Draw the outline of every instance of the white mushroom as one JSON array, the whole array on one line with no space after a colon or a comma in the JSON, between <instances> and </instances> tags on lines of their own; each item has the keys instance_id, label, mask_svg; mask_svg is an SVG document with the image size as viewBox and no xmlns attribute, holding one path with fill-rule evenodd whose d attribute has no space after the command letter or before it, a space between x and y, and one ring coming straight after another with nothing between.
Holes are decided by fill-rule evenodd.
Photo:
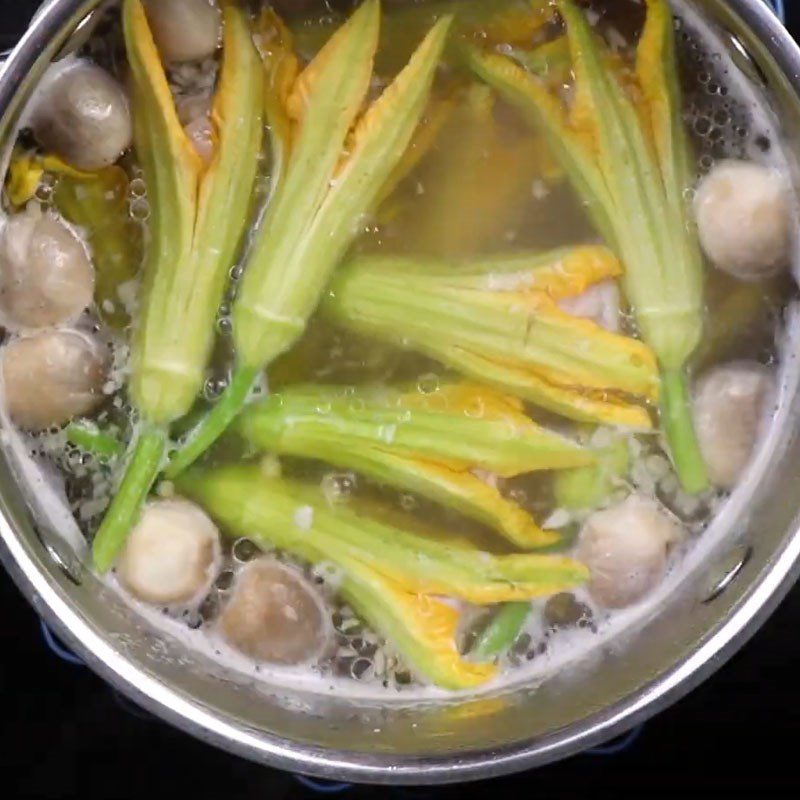
<instances>
[{"instance_id":1,"label":"white mushroom","mask_svg":"<svg viewBox=\"0 0 800 800\"><path fill-rule=\"evenodd\" d=\"M762 425L775 391L775 379L771 370L755 362L736 362L713 368L700 379L695 387L694 408L695 426L701 450L712 482L720 488L731 489L735 487L751 459Z\"/></svg>"},{"instance_id":2,"label":"white mushroom","mask_svg":"<svg viewBox=\"0 0 800 800\"><path fill-rule=\"evenodd\" d=\"M131 532L117 565L117 574L122 585L136 597L149 603L158 604L190 603L203 597L219 573L221 562L221 549L218 529L208 516L196 505L184 499L169 499L151 502L145 508L137 524Z\"/></svg>"},{"instance_id":3,"label":"white mushroom","mask_svg":"<svg viewBox=\"0 0 800 800\"><path fill-rule=\"evenodd\" d=\"M55 153L71 165L81 170L94 171L113 164L132 143L132 124L130 108L126 94L119 82L103 69L89 62L81 62L65 70L49 84L39 97L32 116L31 124L35 137L42 147Z\"/></svg>"},{"instance_id":4,"label":"white mushroom","mask_svg":"<svg viewBox=\"0 0 800 800\"><path fill-rule=\"evenodd\" d=\"M609 280L599 282L577 296L561 299L558 304L561 309L572 316L591 320L595 322L601 327L612 332L618 332L620 328L620 293L616 282Z\"/></svg>"},{"instance_id":5,"label":"white mushroom","mask_svg":"<svg viewBox=\"0 0 800 800\"><path fill-rule=\"evenodd\" d=\"M13 340L1 350L3 387L6 408L14 423L24 429L34 431L57 425L63 425L75 417L91 412L103 399L102 388L106 380L109 361L107 350L88 335L74 330L52 330Z\"/></svg>"},{"instance_id":6,"label":"white mushroom","mask_svg":"<svg viewBox=\"0 0 800 800\"><path fill-rule=\"evenodd\" d=\"M214 152L214 128L211 118L211 96L205 93L180 96L176 98L176 109L187 136L192 143L196 151L206 163L210 162Z\"/></svg>"},{"instance_id":7,"label":"white mushroom","mask_svg":"<svg viewBox=\"0 0 800 800\"><path fill-rule=\"evenodd\" d=\"M84 246L68 227L54 215L42 212L38 206L32 205L24 212L12 216L4 227L0 241L0 307L4 324L15 329L49 327L65 323L75 318L91 304L94 290L94 271Z\"/></svg>"},{"instance_id":8,"label":"white mushroom","mask_svg":"<svg viewBox=\"0 0 800 800\"><path fill-rule=\"evenodd\" d=\"M683 527L655 501L640 495L630 495L622 503L591 515L582 528L577 547L576 555L590 570L589 592L597 603L608 608L622 608L639 601L663 579L670 547L684 537Z\"/></svg>"},{"instance_id":9,"label":"white mushroom","mask_svg":"<svg viewBox=\"0 0 800 800\"><path fill-rule=\"evenodd\" d=\"M144 4L153 36L163 59L168 62L181 62L199 60L212 56L219 46L221 35L221 15L215 0L144 0Z\"/></svg>"},{"instance_id":10,"label":"white mushroom","mask_svg":"<svg viewBox=\"0 0 800 800\"><path fill-rule=\"evenodd\" d=\"M788 266L790 259L792 216L790 191L784 176L776 169L744 161L726 160L718 163L698 186L695 202L695 211L700 238L704 251L716 267L742 280L758 280Z\"/></svg>"},{"instance_id":11,"label":"white mushroom","mask_svg":"<svg viewBox=\"0 0 800 800\"><path fill-rule=\"evenodd\" d=\"M240 574L236 582L233 595L220 617L220 631L227 642L242 653L258 661L288 665L302 664L319 658L330 641L330 627L323 600L313 586L295 570L271 559L263 558L249 564Z\"/></svg>"}]
</instances>

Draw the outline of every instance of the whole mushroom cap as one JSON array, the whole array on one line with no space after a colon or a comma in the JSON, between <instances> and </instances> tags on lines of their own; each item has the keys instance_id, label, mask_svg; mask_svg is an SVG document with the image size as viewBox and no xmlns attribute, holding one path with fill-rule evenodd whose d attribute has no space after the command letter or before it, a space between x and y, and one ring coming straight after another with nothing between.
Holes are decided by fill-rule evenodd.
<instances>
[{"instance_id":1,"label":"whole mushroom cap","mask_svg":"<svg viewBox=\"0 0 800 800\"><path fill-rule=\"evenodd\" d=\"M117 565L117 574L122 585L136 597L147 602L157 604L187 603L198 598L207 591L219 572L221 561L221 549L218 529L208 516L195 504L183 499L157 500L148 504L130 535Z\"/></svg>"},{"instance_id":2,"label":"whole mushroom cap","mask_svg":"<svg viewBox=\"0 0 800 800\"><path fill-rule=\"evenodd\" d=\"M107 349L88 335L71 329L45 331L13 340L0 351L5 405L12 421L22 429L36 431L65 424L76 417L90 413L104 398L102 389L107 378L109 359Z\"/></svg>"},{"instance_id":3,"label":"whole mushroom cap","mask_svg":"<svg viewBox=\"0 0 800 800\"><path fill-rule=\"evenodd\" d=\"M742 280L758 280L769 276L778 270L790 266L791 234L793 222L790 191L786 179L778 170L751 162L735 160L719 161L699 185L695 199L695 212L701 243L706 254L716 267Z\"/></svg>"},{"instance_id":4,"label":"whole mushroom cap","mask_svg":"<svg viewBox=\"0 0 800 800\"><path fill-rule=\"evenodd\" d=\"M39 97L31 121L34 136L44 149L54 153L78 170L95 171L115 163L123 152L132 145L132 121L128 98L123 88L116 79L99 66L84 62L68 67L47 86Z\"/></svg>"},{"instance_id":5,"label":"whole mushroom cap","mask_svg":"<svg viewBox=\"0 0 800 800\"><path fill-rule=\"evenodd\" d=\"M329 643L330 627L323 600L317 591L299 572L272 559L263 558L250 563L240 574L235 585L233 595L222 613L219 623L221 634L231 646L257 661L286 665L295 665L309 662L319 657Z\"/></svg>"},{"instance_id":6,"label":"whole mushroom cap","mask_svg":"<svg viewBox=\"0 0 800 800\"><path fill-rule=\"evenodd\" d=\"M772 370L756 362L742 361L714 367L699 379L695 387L693 411L698 441L713 484L724 489L732 489L737 485L753 454L766 413L768 404L775 392L775 377Z\"/></svg>"},{"instance_id":7,"label":"whole mushroom cap","mask_svg":"<svg viewBox=\"0 0 800 800\"><path fill-rule=\"evenodd\" d=\"M143 0L149 23L155 41L164 62L182 62L200 60L213 56L220 44L222 23L220 11L214 0Z\"/></svg>"},{"instance_id":8,"label":"whole mushroom cap","mask_svg":"<svg viewBox=\"0 0 800 800\"><path fill-rule=\"evenodd\" d=\"M659 584L665 575L669 548L684 537L683 527L655 501L646 497L634 494L615 506L593 513L584 524L579 537L576 556L590 570L589 592L593 599L605 608L622 608L639 601Z\"/></svg>"},{"instance_id":9,"label":"whole mushroom cap","mask_svg":"<svg viewBox=\"0 0 800 800\"><path fill-rule=\"evenodd\" d=\"M0 241L0 310L6 326L17 330L50 327L64 324L73 320L92 303L94 288L94 270L84 245L60 219L49 213L43 213L35 204L23 212L12 216L4 227Z\"/></svg>"}]
</instances>

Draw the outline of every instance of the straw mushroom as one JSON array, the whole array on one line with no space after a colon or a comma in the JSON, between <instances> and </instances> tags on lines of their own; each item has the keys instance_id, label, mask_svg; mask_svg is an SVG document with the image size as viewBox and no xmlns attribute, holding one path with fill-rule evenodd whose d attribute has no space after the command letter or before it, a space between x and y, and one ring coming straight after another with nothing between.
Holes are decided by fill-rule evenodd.
<instances>
[{"instance_id":1,"label":"straw mushroom","mask_svg":"<svg viewBox=\"0 0 800 800\"><path fill-rule=\"evenodd\" d=\"M601 327L612 332L620 332L620 291L615 281L607 280L595 284L577 296L566 298L559 301L559 307L568 314L593 321Z\"/></svg>"},{"instance_id":2,"label":"straw mushroom","mask_svg":"<svg viewBox=\"0 0 800 800\"><path fill-rule=\"evenodd\" d=\"M208 516L196 505L184 499L158 500L147 505L130 535L117 565L117 574L122 585L136 597L146 602L157 604L189 603L204 596L219 573L221 562L221 549L218 529Z\"/></svg>"},{"instance_id":3,"label":"straw mushroom","mask_svg":"<svg viewBox=\"0 0 800 800\"><path fill-rule=\"evenodd\" d=\"M700 378L695 389L694 408L695 426L701 450L708 468L710 478L715 485L724 489L731 489L735 487L751 459L771 399L775 391L775 378L770 369L756 362L742 361L715 367Z\"/></svg>"},{"instance_id":4,"label":"straw mushroom","mask_svg":"<svg viewBox=\"0 0 800 800\"><path fill-rule=\"evenodd\" d=\"M31 120L34 135L41 146L57 155L73 167L87 171L95 171L114 163L132 143L132 123L129 103L123 87L108 72L96 65L86 62L81 62L64 70L48 85L39 98Z\"/></svg>"},{"instance_id":5,"label":"straw mushroom","mask_svg":"<svg viewBox=\"0 0 800 800\"><path fill-rule=\"evenodd\" d=\"M219 46L221 35L221 14L215 0L144 0L144 4L150 26L157 46L164 60L168 62L182 62L200 60L213 56Z\"/></svg>"},{"instance_id":6,"label":"straw mushroom","mask_svg":"<svg viewBox=\"0 0 800 800\"><path fill-rule=\"evenodd\" d=\"M180 122L184 127L184 131L197 152L206 163L210 162L214 152L214 127L211 118L212 97L206 93L199 93L176 98L176 107Z\"/></svg>"},{"instance_id":7,"label":"straw mushroom","mask_svg":"<svg viewBox=\"0 0 800 800\"><path fill-rule=\"evenodd\" d=\"M695 201L695 208L699 234L704 251L716 267L742 280L758 280L788 266L790 259L792 216L790 195L785 179L778 170L750 162L734 160L725 160L718 163L699 185Z\"/></svg>"},{"instance_id":8,"label":"straw mushroom","mask_svg":"<svg viewBox=\"0 0 800 800\"><path fill-rule=\"evenodd\" d=\"M656 501L634 493L617 505L591 514L581 530L576 555L590 570L589 592L595 601L606 608L622 608L636 603L657 586L665 575L669 549L684 537L684 530Z\"/></svg>"},{"instance_id":9,"label":"straw mushroom","mask_svg":"<svg viewBox=\"0 0 800 800\"><path fill-rule=\"evenodd\" d=\"M42 331L34 335L13 340L1 350L4 397L6 408L13 422L25 430L34 431L65 424L75 417L91 412L103 399L102 388L106 380L109 360L106 349L90 336L74 329Z\"/></svg>"},{"instance_id":10,"label":"straw mushroom","mask_svg":"<svg viewBox=\"0 0 800 800\"><path fill-rule=\"evenodd\" d=\"M262 558L249 564L239 575L232 598L221 615L220 624L221 633L229 644L246 655L258 661L287 665L301 664L317 659L325 649L331 636L324 602L315 588L296 571L272 559Z\"/></svg>"},{"instance_id":11,"label":"straw mushroom","mask_svg":"<svg viewBox=\"0 0 800 800\"><path fill-rule=\"evenodd\" d=\"M0 308L5 325L14 329L49 327L65 323L77 317L92 302L94 287L94 271L85 247L73 232L58 218L48 213L43 213L37 205L31 205L27 210L11 217L3 230L0 240Z\"/></svg>"}]
</instances>

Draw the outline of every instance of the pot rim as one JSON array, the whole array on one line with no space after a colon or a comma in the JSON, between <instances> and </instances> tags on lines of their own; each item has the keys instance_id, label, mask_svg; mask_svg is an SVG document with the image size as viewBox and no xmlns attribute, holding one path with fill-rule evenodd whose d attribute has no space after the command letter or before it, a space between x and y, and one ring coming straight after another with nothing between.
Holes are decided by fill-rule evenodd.
<instances>
[{"instance_id":1,"label":"pot rim","mask_svg":"<svg viewBox=\"0 0 800 800\"><path fill-rule=\"evenodd\" d=\"M701 646L638 692L591 716L579 731L561 730L535 741L526 741L498 750L434 757L404 757L329 750L323 750L220 719L186 693L170 688L123 656L74 607L65 591L38 568L34 556L0 513L0 559L36 611L98 675L155 715L208 743L276 768L326 779L381 784L441 784L490 778L530 769L575 754L618 735L648 719L688 693L721 666L747 642L779 604L800 575L800 530L785 538L783 548L775 554L769 572L751 588L741 604L707 635ZM37 66L52 60L80 19L103 0L47 0L0 70L0 141L5 137L27 87L40 77ZM732 10L758 39L779 66L795 94L800 98L800 47L761 0L727 0Z\"/></svg>"}]
</instances>

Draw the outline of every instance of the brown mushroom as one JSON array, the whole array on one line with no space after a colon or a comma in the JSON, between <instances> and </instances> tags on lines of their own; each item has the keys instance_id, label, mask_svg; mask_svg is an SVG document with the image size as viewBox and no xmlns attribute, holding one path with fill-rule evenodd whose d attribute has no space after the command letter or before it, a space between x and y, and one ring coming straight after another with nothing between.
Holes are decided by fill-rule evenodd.
<instances>
[{"instance_id":1,"label":"brown mushroom","mask_svg":"<svg viewBox=\"0 0 800 800\"><path fill-rule=\"evenodd\" d=\"M148 504L130 535L117 565L117 573L122 585L136 597L152 604L188 603L202 597L208 590L219 572L221 561L220 539L218 529L207 515L196 505L184 499L157 500Z\"/></svg>"},{"instance_id":2,"label":"brown mushroom","mask_svg":"<svg viewBox=\"0 0 800 800\"><path fill-rule=\"evenodd\" d=\"M299 572L272 559L262 558L249 564L241 572L236 582L234 592L220 618L220 630L225 640L237 650L258 661L286 665L302 664L318 659L327 646L330 635L330 626L323 599L316 590Z\"/></svg>"},{"instance_id":3,"label":"brown mushroom","mask_svg":"<svg viewBox=\"0 0 800 800\"><path fill-rule=\"evenodd\" d=\"M34 431L65 424L75 417L91 412L103 399L102 388L107 378L109 360L107 350L90 336L75 330L63 329L43 331L31 336L14 339L1 350L4 397L6 408L13 422L25 430Z\"/></svg>"},{"instance_id":4,"label":"brown mushroom","mask_svg":"<svg viewBox=\"0 0 800 800\"><path fill-rule=\"evenodd\" d=\"M132 120L127 96L122 86L106 70L88 62L81 62L63 70L41 93L33 113L31 123L34 135L43 148L56 154L69 164L80 170L95 171L114 163L132 143Z\"/></svg>"},{"instance_id":5,"label":"brown mushroom","mask_svg":"<svg viewBox=\"0 0 800 800\"><path fill-rule=\"evenodd\" d=\"M37 205L31 205L27 210L11 217L3 230L0 242L0 308L6 326L16 329L50 327L66 323L76 318L91 304L94 290L94 270L84 245L60 219L49 213L43 213Z\"/></svg>"}]
</instances>

